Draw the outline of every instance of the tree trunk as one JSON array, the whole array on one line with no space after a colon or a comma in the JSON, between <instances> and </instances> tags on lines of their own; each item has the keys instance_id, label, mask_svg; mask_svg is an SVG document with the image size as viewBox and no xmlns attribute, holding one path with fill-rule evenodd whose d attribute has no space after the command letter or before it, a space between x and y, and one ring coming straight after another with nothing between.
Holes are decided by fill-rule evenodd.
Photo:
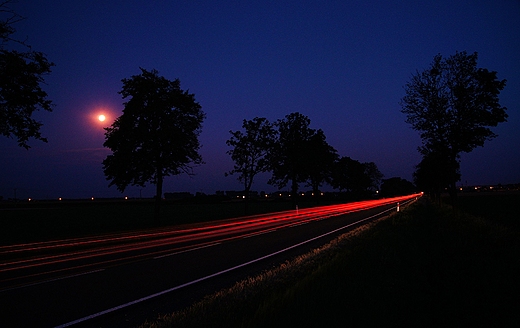
<instances>
[{"instance_id":1,"label":"tree trunk","mask_svg":"<svg viewBox=\"0 0 520 328\"><path fill-rule=\"evenodd\" d=\"M293 200L293 204L295 207L298 206L298 184L296 180L296 178L295 177L292 181L291 187L291 191L292 195L291 195Z\"/></svg>"},{"instance_id":2,"label":"tree trunk","mask_svg":"<svg viewBox=\"0 0 520 328\"><path fill-rule=\"evenodd\" d=\"M155 199L154 218L155 222L158 226L160 223L160 208L162 196L163 178L162 174L163 173L158 170L157 176L156 191Z\"/></svg>"},{"instance_id":3,"label":"tree trunk","mask_svg":"<svg viewBox=\"0 0 520 328\"><path fill-rule=\"evenodd\" d=\"M319 204L321 199L321 194L319 190L319 183L313 182L315 183L312 183L313 194L315 198L317 204Z\"/></svg>"},{"instance_id":4,"label":"tree trunk","mask_svg":"<svg viewBox=\"0 0 520 328\"><path fill-rule=\"evenodd\" d=\"M452 181L449 186L448 190L451 202L453 209L457 209L457 196L456 181Z\"/></svg>"},{"instance_id":5,"label":"tree trunk","mask_svg":"<svg viewBox=\"0 0 520 328\"><path fill-rule=\"evenodd\" d=\"M245 191L245 200L244 211L244 215L246 216L248 215L249 205L250 192L249 188L246 188Z\"/></svg>"},{"instance_id":6,"label":"tree trunk","mask_svg":"<svg viewBox=\"0 0 520 328\"><path fill-rule=\"evenodd\" d=\"M457 160L457 156L458 152L456 150L452 149L451 157L452 175L449 180L450 182L448 189L448 191L453 209L457 210L457 191L456 184L458 180L457 175L459 164Z\"/></svg>"}]
</instances>

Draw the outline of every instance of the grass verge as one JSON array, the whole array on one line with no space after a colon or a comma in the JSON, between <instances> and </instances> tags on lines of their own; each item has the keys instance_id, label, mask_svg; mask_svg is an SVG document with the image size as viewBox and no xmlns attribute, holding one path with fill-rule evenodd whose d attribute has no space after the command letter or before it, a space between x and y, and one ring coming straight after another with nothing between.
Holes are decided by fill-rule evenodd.
<instances>
[{"instance_id":1,"label":"grass verge","mask_svg":"<svg viewBox=\"0 0 520 328\"><path fill-rule=\"evenodd\" d=\"M520 240L518 231L488 220L461 213L456 214L447 207L439 208L427 202L422 202L388 218L348 233L319 249L290 261L279 267L243 281L206 298L184 310L163 316L154 322L146 323L141 327L242 327L293 326L306 327L329 326L417 326L426 327L453 326L520 326L520 282L517 276L520 271Z\"/></svg>"}]
</instances>

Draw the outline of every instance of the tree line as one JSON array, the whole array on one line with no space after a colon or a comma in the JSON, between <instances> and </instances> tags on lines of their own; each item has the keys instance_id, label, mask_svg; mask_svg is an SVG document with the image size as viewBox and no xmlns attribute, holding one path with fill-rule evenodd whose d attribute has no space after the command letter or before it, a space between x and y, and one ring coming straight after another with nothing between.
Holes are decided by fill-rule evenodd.
<instances>
[{"instance_id":1,"label":"tree line","mask_svg":"<svg viewBox=\"0 0 520 328\"><path fill-rule=\"evenodd\" d=\"M238 174L238 179L243 185L246 199L247 199L256 175L266 172L273 173L267 183L282 189L289 185L292 194L296 199L301 182L310 187L315 195L319 194L321 186L326 183L339 190L348 192L360 198L377 190L383 176L374 162L362 163L349 157L341 157L335 148L328 144L323 130L310 128L310 119L301 113L295 112L273 122L269 122L267 118L256 117L250 120L243 120L242 131L230 131L231 137L226 141L227 145L233 147L227 152L234 162L234 168L225 175Z\"/></svg>"},{"instance_id":2,"label":"tree line","mask_svg":"<svg viewBox=\"0 0 520 328\"><path fill-rule=\"evenodd\" d=\"M103 169L110 186L115 185L122 193L129 185L142 186L150 182L156 186L156 215L158 216L162 194L163 178L182 173L192 175L194 167L203 163L200 151L199 137L205 115L194 95L182 90L178 79L171 81L160 75L156 69L151 71L141 68L141 74L122 80L123 87L120 93L125 100L123 112L106 131L104 146L113 151L103 162ZM272 123L265 118L257 118L243 121L243 131L230 131L231 136L226 143L232 147L228 152L234 162L234 168L227 175L238 174L238 180L243 184L247 200L256 174L271 171L272 176L267 183L283 189L289 184L294 201L298 197L299 185L305 182L317 195L322 184L327 183L340 190L347 191L359 198L378 189L382 176L375 163L362 163L348 157L340 157L335 149L327 143L324 131L310 127L310 118L296 111Z\"/></svg>"},{"instance_id":3,"label":"tree line","mask_svg":"<svg viewBox=\"0 0 520 328\"><path fill-rule=\"evenodd\" d=\"M415 166L414 181L417 187L438 199L442 190L448 189L454 201L456 196L456 183L460 178L460 153L469 152L497 136L489 129L507 120L506 108L500 105L498 96L505 86L507 80L498 80L497 72L477 67L478 53L469 54L464 51L448 57L436 55L429 68L416 72L404 86L405 94L400 103L407 122L420 134L423 143L418 149L423 159ZM103 169L110 186L114 185L123 192L128 185L144 186L147 182L155 184L157 199L156 213L158 214L163 180L167 176L185 173L191 175L195 166L202 164L199 139L205 114L193 94L181 89L179 79L171 81L162 76L154 69L150 71L141 68L141 73L122 80L123 112L105 132L104 146L113 151L103 162ZM231 148L228 152L234 162L234 168L225 174L236 174L246 193L250 191L256 175L265 172L272 172L268 183L279 188L289 187L295 196L302 182L316 193L325 182L336 189L358 195L376 190L383 177L374 162L362 163L349 157L342 156L328 143L322 130L310 128L310 119L296 111L272 123L261 117L243 121L242 131L230 131L231 136L226 142ZM10 0L0 2L0 130L0 135L17 139L19 146L29 149L28 140L32 138L47 142L40 132L41 123L31 117L34 112L41 109L51 112L53 104L41 86L54 65L43 53L35 51L23 41L16 40L14 24L23 19L9 8ZM410 187L400 177L382 181L387 185L397 189Z\"/></svg>"}]
</instances>

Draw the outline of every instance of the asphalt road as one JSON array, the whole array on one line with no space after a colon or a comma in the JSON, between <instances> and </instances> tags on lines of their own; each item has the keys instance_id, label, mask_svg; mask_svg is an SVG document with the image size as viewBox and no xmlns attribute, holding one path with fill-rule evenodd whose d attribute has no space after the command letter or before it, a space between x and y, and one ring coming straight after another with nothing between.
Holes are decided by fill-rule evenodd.
<instances>
[{"instance_id":1,"label":"asphalt road","mask_svg":"<svg viewBox=\"0 0 520 328\"><path fill-rule=\"evenodd\" d=\"M47 268L44 276L35 275L38 279L31 278L31 268L21 272L28 277L17 279L10 276L0 293L0 327L54 327L58 326L89 327L130 327L137 326L147 320L154 320L160 313L164 314L186 307L206 295L232 285L237 281L256 274L328 242L339 235L367 221L395 210L395 203L339 216L327 217L317 220L304 220L302 224L293 224L273 229L249 229L243 234L238 230L229 235L217 235L208 233L208 240L188 240L174 246L164 245L145 250L132 250L131 256L122 261L120 253L103 255L101 263L93 265L89 259L74 259L75 271L64 271L67 263L53 263L52 269Z\"/></svg>"}]
</instances>

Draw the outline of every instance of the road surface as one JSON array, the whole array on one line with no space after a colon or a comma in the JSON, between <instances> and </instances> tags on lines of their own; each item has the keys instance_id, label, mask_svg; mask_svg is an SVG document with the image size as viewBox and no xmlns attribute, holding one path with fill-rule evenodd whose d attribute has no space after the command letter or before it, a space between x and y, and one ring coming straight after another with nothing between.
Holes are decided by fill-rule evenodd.
<instances>
[{"instance_id":1,"label":"road surface","mask_svg":"<svg viewBox=\"0 0 520 328\"><path fill-rule=\"evenodd\" d=\"M262 271L321 245L354 227L396 209L397 204L416 199L419 195L412 195L406 197L360 202L275 213L221 221L128 233L1 247L0 252L0 327L125 327L138 325L146 321L155 319L158 313L168 313L187 306L206 295Z\"/></svg>"}]
</instances>

